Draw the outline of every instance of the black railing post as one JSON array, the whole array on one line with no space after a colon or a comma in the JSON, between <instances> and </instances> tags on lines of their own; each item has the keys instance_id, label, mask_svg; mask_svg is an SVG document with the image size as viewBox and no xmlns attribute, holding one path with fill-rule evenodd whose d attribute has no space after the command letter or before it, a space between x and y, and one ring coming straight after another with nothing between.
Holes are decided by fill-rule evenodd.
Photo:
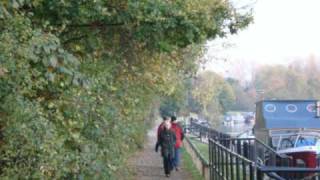
<instances>
[{"instance_id":1,"label":"black railing post","mask_svg":"<svg viewBox=\"0 0 320 180\"><path fill-rule=\"evenodd\" d=\"M219 178L218 174L219 164L218 149L218 147L215 142L215 169L214 167L215 172L214 170L215 175L215 179L218 179Z\"/></svg>"},{"instance_id":2,"label":"black railing post","mask_svg":"<svg viewBox=\"0 0 320 180\"><path fill-rule=\"evenodd\" d=\"M236 141L237 145L237 152L236 150L237 154L238 154L242 155L241 146L241 142L238 138Z\"/></svg>"},{"instance_id":3,"label":"black railing post","mask_svg":"<svg viewBox=\"0 0 320 180\"><path fill-rule=\"evenodd\" d=\"M256 156L255 152L254 148L255 150L255 139L252 139L250 142L250 160L254 162L255 162L255 156Z\"/></svg>"},{"instance_id":4,"label":"black railing post","mask_svg":"<svg viewBox=\"0 0 320 180\"><path fill-rule=\"evenodd\" d=\"M242 176L243 178L241 179L246 180L247 178L246 171L247 167L246 169L247 164L243 159L242 162Z\"/></svg>"},{"instance_id":5,"label":"black railing post","mask_svg":"<svg viewBox=\"0 0 320 180\"><path fill-rule=\"evenodd\" d=\"M219 176L219 180L221 176L221 162L220 151L221 151L219 146L217 146L217 155L218 159L217 164L218 162L217 171L217 172Z\"/></svg>"},{"instance_id":6,"label":"black railing post","mask_svg":"<svg viewBox=\"0 0 320 180\"><path fill-rule=\"evenodd\" d=\"M231 180L235 180L235 174L234 161L235 161L234 156L231 152L230 154L231 164Z\"/></svg>"},{"instance_id":7,"label":"black railing post","mask_svg":"<svg viewBox=\"0 0 320 180\"><path fill-rule=\"evenodd\" d=\"M250 180L254 180L255 178L254 170L255 168L254 169L255 164L254 163L250 163L249 170L250 176Z\"/></svg>"},{"instance_id":8,"label":"black railing post","mask_svg":"<svg viewBox=\"0 0 320 180\"><path fill-rule=\"evenodd\" d=\"M257 176L256 174L257 180L263 180L263 174L259 168L258 167L256 172Z\"/></svg>"},{"instance_id":9,"label":"black railing post","mask_svg":"<svg viewBox=\"0 0 320 180\"><path fill-rule=\"evenodd\" d=\"M239 158L240 157L236 156L236 179L239 180L240 180L240 165Z\"/></svg>"},{"instance_id":10,"label":"black railing post","mask_svg":"<svg viewBox=\"0 0 320 180\"><path fill-rule=\"evenodd\" d=\"M248 144L245 140L243 143L243 156L247 158L248 160L249 158L249 152L248 149L249 151Z\"/></svg>"},{"instance_id":11,"label":"black railing post","mask_svg":"<svg viewBox=\"0 0 320 180\"><path fill-rule=\"evenodd\" d=\"M258 159L257 156L257 143L256 139L254 139L253 148L253 157L252 161L254 162L254 166L253 170L254 172L252 173L257 174ZM256 178L259 180L258 177Z\"/></svg>"},{"instance_id":12,"label":"black railing post","mask_svg":"<svg viewBox=\"0 0 320 180\"><path fill-rule=\"evenodd\" d=\"M213 161L212 157L213 159L212 154L212 144L210 139L209 142L209 146L208 144L209 152L209 176L210 180L214 179L212 177L212 173Z\"/></svg>"},{"instance_id":13,"label":"black railing post","mask_svg":"<svg viewBox=\"0 0 320 180\"><path fill-rule=\"evenodd\" d=\"M225 167L224 156L223 158L224 152L222 148L221 149L220 153L221 161L222 173L222 177L225 177Z\"/></svg>"},{"instance_id":14,"label":"black railing post","mask_svg":"<svg viewBox=\"0 0 320 180\"><path fill-rule=\"evenodd\" d=\"M226 169L226 179L230 179L229 178L230 173L229 175L230 172L229 171L230 161L228 161L228 154L226 151L225 155Z\"/></svg>"}]
</instances>

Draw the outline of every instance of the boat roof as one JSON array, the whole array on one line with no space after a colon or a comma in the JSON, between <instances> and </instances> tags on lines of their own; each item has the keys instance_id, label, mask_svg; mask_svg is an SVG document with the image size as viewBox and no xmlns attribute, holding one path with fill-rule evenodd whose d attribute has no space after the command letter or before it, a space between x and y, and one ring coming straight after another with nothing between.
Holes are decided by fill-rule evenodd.
<instances>
[{"instance_id":1,"label":"boat roof","mask_svg":"<svg viewBox=\"0 0 320 180\"><path fill-rule=\"evenodd\" d=\"M263 129L273 130L278 129L320 129L320 119L317 115L316 108L318 100L265 100L257 103L256 108L256 123L255 128L256 130Z\"/></svg>"}]
</instances>

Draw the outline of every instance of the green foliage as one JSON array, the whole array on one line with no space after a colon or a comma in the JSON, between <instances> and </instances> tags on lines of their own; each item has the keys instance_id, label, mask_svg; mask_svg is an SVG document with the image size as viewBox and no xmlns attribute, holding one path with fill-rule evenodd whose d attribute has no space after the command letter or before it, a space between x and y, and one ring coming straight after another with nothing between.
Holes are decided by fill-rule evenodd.
<instances>
[{"instance_id":1,"label":"green foliage","mask_svg":"<svg viewBox=\"0 0 320 180\"><path fill-rule=\"evenodd\" d=\"M214 116L215 117L231 109L231 105L235 102L235 97L234 92L230 85L221 77L215 73L210 71L207 71L200 74L196 79L193 85L192 92L192 96L195 101L201 106L202 113L207 119L211 120L215 120Z\"/></svg>"},{"instance_id":2,"label":"green foliage","mask_svg":"<svg viewBox=\"0 0 320 180\"><path fill-rule=\"evenodd\" d=\"M188 113L191 110L188 110L188 98L190 94L189 89L191 88L190 79L191 78L187 78L187 79L177 82L176 87L173 93L169 95L163 96L161 98L160 110L160 114L163 116L173 116L173 115L177 116L178 114L181 115Z\"/></svg>"},{"instance_id":3,"label":"green foliage","mask_svg":"<svg viewBox=\"0 0 320 180\"><path fill-rule=\"evenodd\" d=\"M177 114L186 114L186 115L190 112L194 112L202 115L209 120L213 121L217 120L214 118L230 110L234 107L235 101L235 95L233 87L229 83L216 73L209 71L207 71L200 74L194 78L188 78L181 82L179 84L173 93L169 95L162 97L160 108L160 113L163 115L169 116Z\"/></svg>"},{"instance_id":4,"label":"green foliage","mask_svg":"<svg viewBox=\"0 0 320 180\"><path fill-rule=\"evenodd\" d=\"M254 87L253 89L250 83L249 86L250 87L243 87L238 80L230 78L228 80L227 78L228 85L229 83L234 92L235 96L235 102L232 104L231 109L231 110L238 111L255 111L256 93L256 91Z\"/></svg>"},{"instance_id":5,"label":"green foliage","mask_svg":"<svg viewBox=\"0 0 320 180\"><path fill-rule=\"evenodd\" d=\"M171 96L177 92L183 80L196 72L198 63L196 59L202 52L201 44L207 39L225 35L228 30L240 29L249 23L250 17L243 18L225 1L215 1L203 0L196 3L194 1L130 0L117 1L113 0L54 0L9 0L0 2L0 123L2 137L0 147L2 165L0 179L116 179L115 174L121 168L128 155L142 145L146 126L152 119L153 109L157 109L159 96Z\"/></svg>"}]
</instances>

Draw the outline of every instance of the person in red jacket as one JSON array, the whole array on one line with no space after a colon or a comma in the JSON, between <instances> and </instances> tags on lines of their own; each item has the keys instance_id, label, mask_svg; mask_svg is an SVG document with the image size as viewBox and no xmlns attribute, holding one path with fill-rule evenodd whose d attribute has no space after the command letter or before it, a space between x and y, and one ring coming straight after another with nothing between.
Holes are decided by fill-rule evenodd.
<instances>
[{"instance_id":1,"label":"person in red jacket","mask_svg":"<svg viewBox=\"0 0 320 180\"><path fill-rule=\"evenodd\" d=\"M176 117L174 116L172 116L171 119L172 124L171 129L175 132L176 138L175 150L175 154L173 162L173 167L175 167L176 171L179 171L180 161L180 151L182 144L182 142L184 138L184 134L183 130L180 125L176 122Z\"/></svg>"}]
</instances>

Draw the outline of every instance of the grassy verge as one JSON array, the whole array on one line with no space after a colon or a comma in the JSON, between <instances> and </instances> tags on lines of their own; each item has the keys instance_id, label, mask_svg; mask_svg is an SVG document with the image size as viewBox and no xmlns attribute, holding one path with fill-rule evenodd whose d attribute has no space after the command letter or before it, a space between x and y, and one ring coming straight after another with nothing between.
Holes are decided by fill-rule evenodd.
<instances>
[{"instance_id":1,"label":"grassy verge","mask_svg":"<svg viewBox=\"0 0 320 180\"><path fill-rule=\"evenodd\" d=\"M208 161L209 161L209 149L208 144L202 142L196 139L192 138L190 138L190 142L195 146L203 157L204 158Z\"/></svg>"},{"instance_id":2,"label":"grassy verge","mask_svg":"<svg viewBox=\"0 0 320 180\"><path fill-rule=\"evenodd\" d=\"M193 163L193 162L190 155L186 152L185 148L180 149L182 150L183 165L187 172L189 172L194 180L204 180L204 179L198 171Z\"/></svg>"}]
</instances>

